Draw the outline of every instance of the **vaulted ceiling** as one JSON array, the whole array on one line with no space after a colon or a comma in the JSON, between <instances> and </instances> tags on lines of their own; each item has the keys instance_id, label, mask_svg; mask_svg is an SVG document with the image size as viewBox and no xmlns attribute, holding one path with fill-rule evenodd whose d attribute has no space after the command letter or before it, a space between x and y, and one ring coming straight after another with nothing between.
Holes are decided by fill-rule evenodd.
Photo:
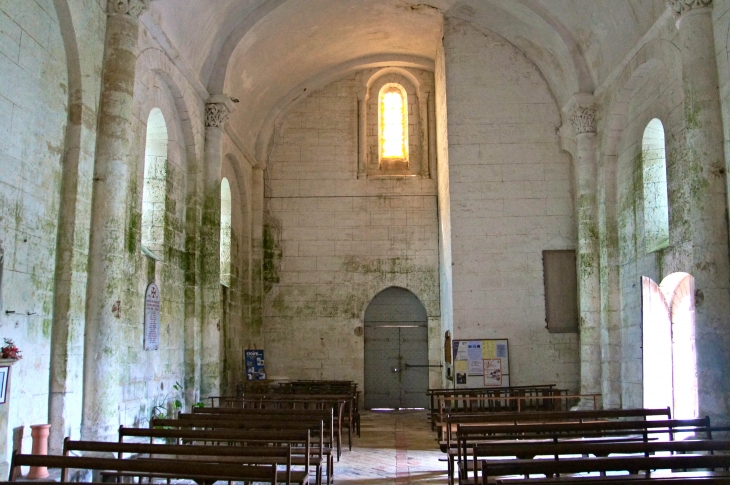
<instances>
[{"instance_id":1,"label":"vaulted ceiling","mask_svg":"<svg viewBox=\"0 0 730 485\"><path fill-rule=\"evenodd\" d=\"M305 93L363 67L389 64L432 69L441 30L443 14L467 20L480 29L491 31L505 38L525 53L542 71L561 106L576 92L593 92L666 10L664 0L156 0L151 7L153 17L211 94L224 93L239 99L240 103L230 122L243 141L260 156L263 152L275 120L287 105Z\"/></svg>"}]
</instances>

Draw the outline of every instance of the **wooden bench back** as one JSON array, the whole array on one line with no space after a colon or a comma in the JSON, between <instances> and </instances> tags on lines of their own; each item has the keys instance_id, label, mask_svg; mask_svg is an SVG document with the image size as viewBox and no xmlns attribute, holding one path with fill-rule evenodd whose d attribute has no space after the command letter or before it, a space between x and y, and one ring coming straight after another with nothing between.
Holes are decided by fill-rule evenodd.
<instances>
[{"instance_id":1,"label":"wooden bench back","mask_svg":"<svg viewBox=\"0 0 730 485\"><path fill-rule=\"evenodd\" d=\"M642 470L646 471L646 478L650 476L650 470L663 469L707 469L726 468L730 467L730 455L675 455L671 456L589 458L584 458L557 460L481 460L481 480L475 479L475 484L487 484L492 477L508 475L522 475L541 474L545 475L602 472L628 471L635 474Z\"/></svg>"},{"instance_id":2,"label":"wooden bench back","mask_svg":"<svg viewBox=\"0 0 730 485\"><path fill-rule=\"evenodd\" d=\"M99 470L112 470L120 472L134 472L142 474L153 474L170 478L195 480L199 482L217 480L246 481L256 481L277 484L276 465L263 465L251 466L203 463L197 462L193 463L177 460L147 460L82 457L51 455L34 455L20 454L15 451L13 455L10 467L11 482L16 467L27 466L58 468L62 469L62 481L65 481L66 470L70 468L76 469Z\"/></svg>"},{"instance_id":3,"label":"wooden bench back","mask_svg":"<svg viewBox=\"0 0 730 485\"><path fill-rule=\"evenodd\" d=\"M567 442L523 443L519 442L478 445L473 448L472 456L474 460L489 457L516 457L520 459L530 459L540 455L552 455L556 457L563 455L593 455L599 457L617 453L628 454L667 452L701 452L730 451L730 440L684 440L682 441L639 441L610 443L606 442Z\"/></svg>"},{"instance_id":4,"label":"wooden bench back","mask_svg":"<svg viewBox=\"0 0 730 485\"><path fill-rule=\"evenodd\" d=\"M516 435L523 434L542 434L557 435L561 433L572 434L611 431L632 432L641 431L667 432L671 433L687 431L682 428L703 429L710 429L710 417L681 420L635 421L606 421L567 423L547 423L504 425L500 424L490 425L481 425L459 424L457 428L457 436L497 435L502 434Z\"/></svg>"},{"instance_id":5,"label":"wooden bench back","mask_svg":"<svg viewBox=\"0 0 730 485\"><path fill-rule=\"evenodd\" d=\"M558 412L495 413L488 413L461 415L447 415L445 422L438 427L442 430L440 435L445 437L447 446L454 441L455 426L459 424L485 424L504 423L519 424L557 422L582 422L599 420L639 418L645 420L649 417L663 417L667 419L671 419L671 411L668 407L663 409L625 409L593 410Z\"/></svg>"}]
</instances>

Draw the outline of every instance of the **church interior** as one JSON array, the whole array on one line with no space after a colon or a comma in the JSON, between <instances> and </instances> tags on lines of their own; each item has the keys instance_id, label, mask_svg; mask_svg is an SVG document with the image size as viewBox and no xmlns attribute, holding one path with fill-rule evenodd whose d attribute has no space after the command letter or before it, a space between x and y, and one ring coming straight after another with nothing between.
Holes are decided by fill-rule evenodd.
<instances>
[{"instance_id":1,"label":"church interior","mask_svg":"<svg viewBox=\"0 0 730 485\"><path fill-rule=\"evenodd\" d=\"M719 425L730 419L730 265L727 170L730 166L730 0L44 0L0 0L0 336L6 340L0 366L0 458L7 470L13 449L31 451L30 424L50 423L49 452L61 453L64 438L115 441L120 426L147 427L152 417L205 404L211 396L236 396L254 379L246 352L259 356L268 382L349 382L357 386L359 410L428 408L427 389L552 385L573 399L566 406L576 409L671 408L673 419L710 418Z\"/></svg>"}]
</instances>

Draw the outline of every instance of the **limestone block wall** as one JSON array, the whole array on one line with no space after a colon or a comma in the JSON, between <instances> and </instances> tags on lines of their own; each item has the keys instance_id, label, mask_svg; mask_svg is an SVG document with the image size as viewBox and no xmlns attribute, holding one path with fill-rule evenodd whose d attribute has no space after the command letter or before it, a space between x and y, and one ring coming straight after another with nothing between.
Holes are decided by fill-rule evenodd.
<instances>
[{"instance_id":1,"label":"limestone block wall","mask_svg":"<svg viewBox=\"0 0 730 485\"><path fill-rule=\"evenodd\" d=\"M446 87L448 106L448 151L453 269L454 339L507 338L510 344L510 381L513 385L552 383L577 392L579 376L578 335L573 333L551 334L545 327L542 251L550 249L575 249L576 240L571 191L571 160L560 148L557 131L561 124L560 113L544 79L536 67L506 41L492 34L481 32L463 21L446 17L444 28Z\"/></svg>"},{"instance_id":2,"label":"limestone block wall","mask_svg":"<svg viewBox=\"0 0 730 485\"><path fill-rule=\"evenodd\" d=\"M196 183L196 164L203 141L202 101L145 29L140 30L140 46L135 83L133 124L135 133L133 148L135 164L128 199L128 214L125 226L127 258L125 278L128 282L122 321L125 346L120 347L120 362L122 366L122 402L120 406L120 423L127 425L144 425L152 415L154 406L169 407L173 399L185 400L185 396L171 389L174 383L184 384L186 375L185 361L186 277L186 213L187 196ZM155 108L160 109L165 119L168 135L167 157L164 193L164 236L158 262L143 254L141 240L146 132L149 113ZM148 284L154 282L158 285L162 299L159 350L144 351L144 296Z\"/></svg>"},{"instance_id":3,"label":"limestone block wall","mask_svg":"<svg viewBox=\"0 0 730 485\"><path fill-rule=\"evenodd\" d=\"M377 293L390 286L399 286L409 289L421 300L428 312L431 363L439 364L442 354L439 300L438 225L435 181L427 178L409 177L389 179L357 179L358 144L357 131L357 93L361 83L354 77L331 84L298 103L283 119L277 132L267 168L266 201L269 217L264 233L264 285L266 292L263 322L268 375L295 378L351 379L363 385L364 340L355 330L362 325L366 306ZM440 372L431 372L432 385L441 385Z\"/></svg>"},{"instance_id":4,"label":"limestone block wall","mask_svg":"<svg viewBox=\"0 0 730 485\"><path fill-rule=\"evenodd\" d=\"M61 310L69 329L61 359L63 376L68 379L72 405L77 409L69 413L64 432L78 437L80 415L85 267L88 244L88 222L95 133L95 118L104 32L105 15L100 5L92 1L82 9L78 4L70 6L62 23L52 0L4 2L0 6L0 184L0 239L4 248L4 271L0 293L0 337L13 339L23 352L24 359L12 368L9 429L48 420L50 348L53 330L54 288L57 237L62 191L62 169L68 166L73 193L63 193L77 217L69 223L76 233L71 232L68 271L63 273L65 296ZM75 100L73 121L76 129L71 147L66 142L69 100ZM68 50L73 54L74 78L68 79ZM29 428L22 449L30 451ZM0 438L12 443L12 434Z\"/></svg>"}]
</instances>

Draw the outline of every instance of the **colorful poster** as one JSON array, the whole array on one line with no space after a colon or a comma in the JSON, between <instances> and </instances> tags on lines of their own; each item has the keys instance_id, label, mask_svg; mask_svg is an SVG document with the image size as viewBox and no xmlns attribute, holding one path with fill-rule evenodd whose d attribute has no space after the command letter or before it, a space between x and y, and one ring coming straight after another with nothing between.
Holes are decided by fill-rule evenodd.
<instances>
[{"instance_id":1,"label":"colorful poster","mask_svg":"<svg viewBox=\"0 0 730 485\"><path fill-rule=\"evenodd\" d=\"M502 386L502 361L498 358L493 359L483 359L483 365L484 387L498 387Z\"/></svg>"},{"instance_id":2,"label":"colorful poster","mask_svg":"<svg viewBox=\"0 0 730 485\"><path fill-rule=\"evenodd\" d=\"M483 340L482 343L482 359L491 359L497 357L496 352L496 342L493 340Z\"/></svg>"},{"instance_id":3,"label":"colorful poster","mask_svg":"<svg viewBox=\"0 0 730 485\"><path fill-rule=\"evenodd\" d=\"M480 341L472 341L467 343L468 365L468 375L474 375L478 376L482 375L483 371L482 358L482 350Z\"/></svg>"},{"instance_id":4,"label":"colorful poster","mask_svg":"<svg viewBox=\"0 0 730 485\"><path fill-rule=\"evenodd\" d=\"M264 361L264 350L245 350L245 359L246 375L247 381L266 380L266 375Z\"/></svg>"}]
</instances>

